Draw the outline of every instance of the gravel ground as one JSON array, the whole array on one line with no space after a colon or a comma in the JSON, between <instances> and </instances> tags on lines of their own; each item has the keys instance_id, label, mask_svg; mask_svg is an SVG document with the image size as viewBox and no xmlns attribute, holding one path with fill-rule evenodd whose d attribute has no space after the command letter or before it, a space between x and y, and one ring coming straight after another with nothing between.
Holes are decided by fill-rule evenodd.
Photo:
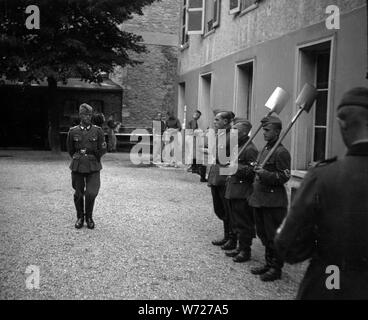
<instances>
[{"instance_id":1,"label":"gravel ground","mask_svg":"<svg viewBox=\"0 0 368 320\"><path fill-rule=\"evenodd\" d=\"M220 299L293 299L306 265L285 266L282 280L271 283L264 283L250 273L250 268L263 262L263 248L257 239L253 245L252 259L249 263L237 264L225 256L221 249L212 245L210 241L221 236L221 224L213 212L210 191L205 183L199 183L199 176L188 173L182 168L161 168L131 165L128 154L108 154L104 157L100 193L96 201L94 217L96 228L90 231L85 227L80 230L74 228L75 216L68 157L65 153L57 157L47 152L1 150L0 155L0 227L1 237L0 260L0 299ZM40 268L40 288L32 291L26 288L26 267L33 264Z\"/></svg>"}]
</instances>

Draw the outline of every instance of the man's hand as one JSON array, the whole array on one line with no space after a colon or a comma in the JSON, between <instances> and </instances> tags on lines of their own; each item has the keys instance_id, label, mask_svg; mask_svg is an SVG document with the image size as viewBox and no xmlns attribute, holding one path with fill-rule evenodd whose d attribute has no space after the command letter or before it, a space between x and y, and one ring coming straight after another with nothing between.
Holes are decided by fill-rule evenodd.
<instances>
[{"instance_id":1,"label":"man's hand","mask_svg":"<svg viewBox=\"0 0 368 320\"><path fill-rule=\"evenodd\" d=\"M257 166L257 167L254 168L254 171L256 174L257 175L260 177L262 177L262 175L263 175L268 171L262 168Z\"/></svg>"}]
</instances>

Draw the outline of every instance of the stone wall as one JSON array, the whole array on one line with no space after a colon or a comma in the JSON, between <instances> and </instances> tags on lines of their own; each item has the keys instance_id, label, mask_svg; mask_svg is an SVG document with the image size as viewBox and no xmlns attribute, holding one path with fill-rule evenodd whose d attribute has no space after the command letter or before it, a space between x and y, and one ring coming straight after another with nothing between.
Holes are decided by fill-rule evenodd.
<instances>
[{"instance_id":1,"label":"stone wall","mask_svg":"<svg viewBox=\"0 0 368 320\"><path fill-rule=\"evenodd\" d=\"M178 35L179 25L180 1L176 0L162 0L144 8L143 10L144 16L135 15L133 18L122 25L122 29L126 31L141 35L147 48L148 52L143 54L131 54L131 56L143 62L143 63L133 67L117 68L111 78L123 87L124 91L123 99L122 122L124 127L141 128L152 126L152 120L160 111L164 114L169 110L176 110L176 95L175 88L177 80Z\"/></svg>"}]
</instances>

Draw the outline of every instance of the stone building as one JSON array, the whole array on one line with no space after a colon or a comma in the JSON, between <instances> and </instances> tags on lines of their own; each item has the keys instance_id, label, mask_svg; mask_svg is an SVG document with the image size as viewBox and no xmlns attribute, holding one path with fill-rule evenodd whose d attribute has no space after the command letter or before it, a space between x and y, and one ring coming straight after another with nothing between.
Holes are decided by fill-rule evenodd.
<instances>
[{"instance_id":1,"label":"stone building","mask_svg":"<svg viewBox=\"0 0 368 320\"><path fill-rule=\"evenodd\" d=\"M176 110L176 99L175 94L177 75L177 60L179 39L178 36L178 29L179 25L178 18L180 3L178 0L163 0L143 8L143 16L136 15L130 20L126 22L122 25L123 30L141 35L148 51L147 53L132 56L144 63L132 67L130 66L123 69L118 68L110 77L116 82L122 85L124 90L122 116L122 129L128 132L134 128L152 128L152 120L160 111L164 114L169 110Z\"/></svg>"},{"instance_id":2,"label":"stone building","mask_svg":"<svg viewBox=\"0 0 368 320\"><path fill-rule=\"evenodd\" d=\"M336 106L345 91L355 86L368 86L367 74L367 0L264 0L260 1L248 0L181 0L181 45L178 70L178 109L179 119L183 121L185 104L190 114L197 108L202 111L201 127L205 128L211 125L213 118L213 109L224 109L234 111L237 115L249 118L253 124L258 124L260 120L268 111L264 106L268 98L276 87L281 87L291 94L290 100L280 115L285 127L298 109L294 102L303 85L308 82L316 86L319 92L317 102L309 114L303 114L284 141L292 156L292 186L304 175L309 166L319 160L346 153L336 119ZM254 140L259 149L264 144L262 134Z\"/></svg>"}]
</instances>

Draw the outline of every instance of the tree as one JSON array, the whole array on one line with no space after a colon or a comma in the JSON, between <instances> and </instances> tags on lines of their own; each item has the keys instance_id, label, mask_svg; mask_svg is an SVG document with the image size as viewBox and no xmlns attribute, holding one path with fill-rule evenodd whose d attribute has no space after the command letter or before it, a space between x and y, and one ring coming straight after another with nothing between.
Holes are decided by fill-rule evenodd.
<instances>
[{"instance_id":1,"label":"tree","mask_svg":"<svg viewBox=\"0 0 368 320\"><path fill-rule=\"evenodd\" d=\"M59 128L59 111L55 103L55 92L59 81L66 82L69 77L79 77L85 81L102 82L102 72L110 73L117 66L133 65L140 62L129 56L129 52L141 53L146 51L140 36L121 30L120 26L134 14L143 15L142 8L158 0L0 0L0 76L8 79L21 81L26 85L34 81L47 80L49 91L49 116L52 140L50 143L53 151L60 151ZM37 12L26 10L29 5L36 5L39 10L40 28L28 29L26 23L27 19L33 19L33 25L37 27Z\"/></svg>"}]
</instances>

